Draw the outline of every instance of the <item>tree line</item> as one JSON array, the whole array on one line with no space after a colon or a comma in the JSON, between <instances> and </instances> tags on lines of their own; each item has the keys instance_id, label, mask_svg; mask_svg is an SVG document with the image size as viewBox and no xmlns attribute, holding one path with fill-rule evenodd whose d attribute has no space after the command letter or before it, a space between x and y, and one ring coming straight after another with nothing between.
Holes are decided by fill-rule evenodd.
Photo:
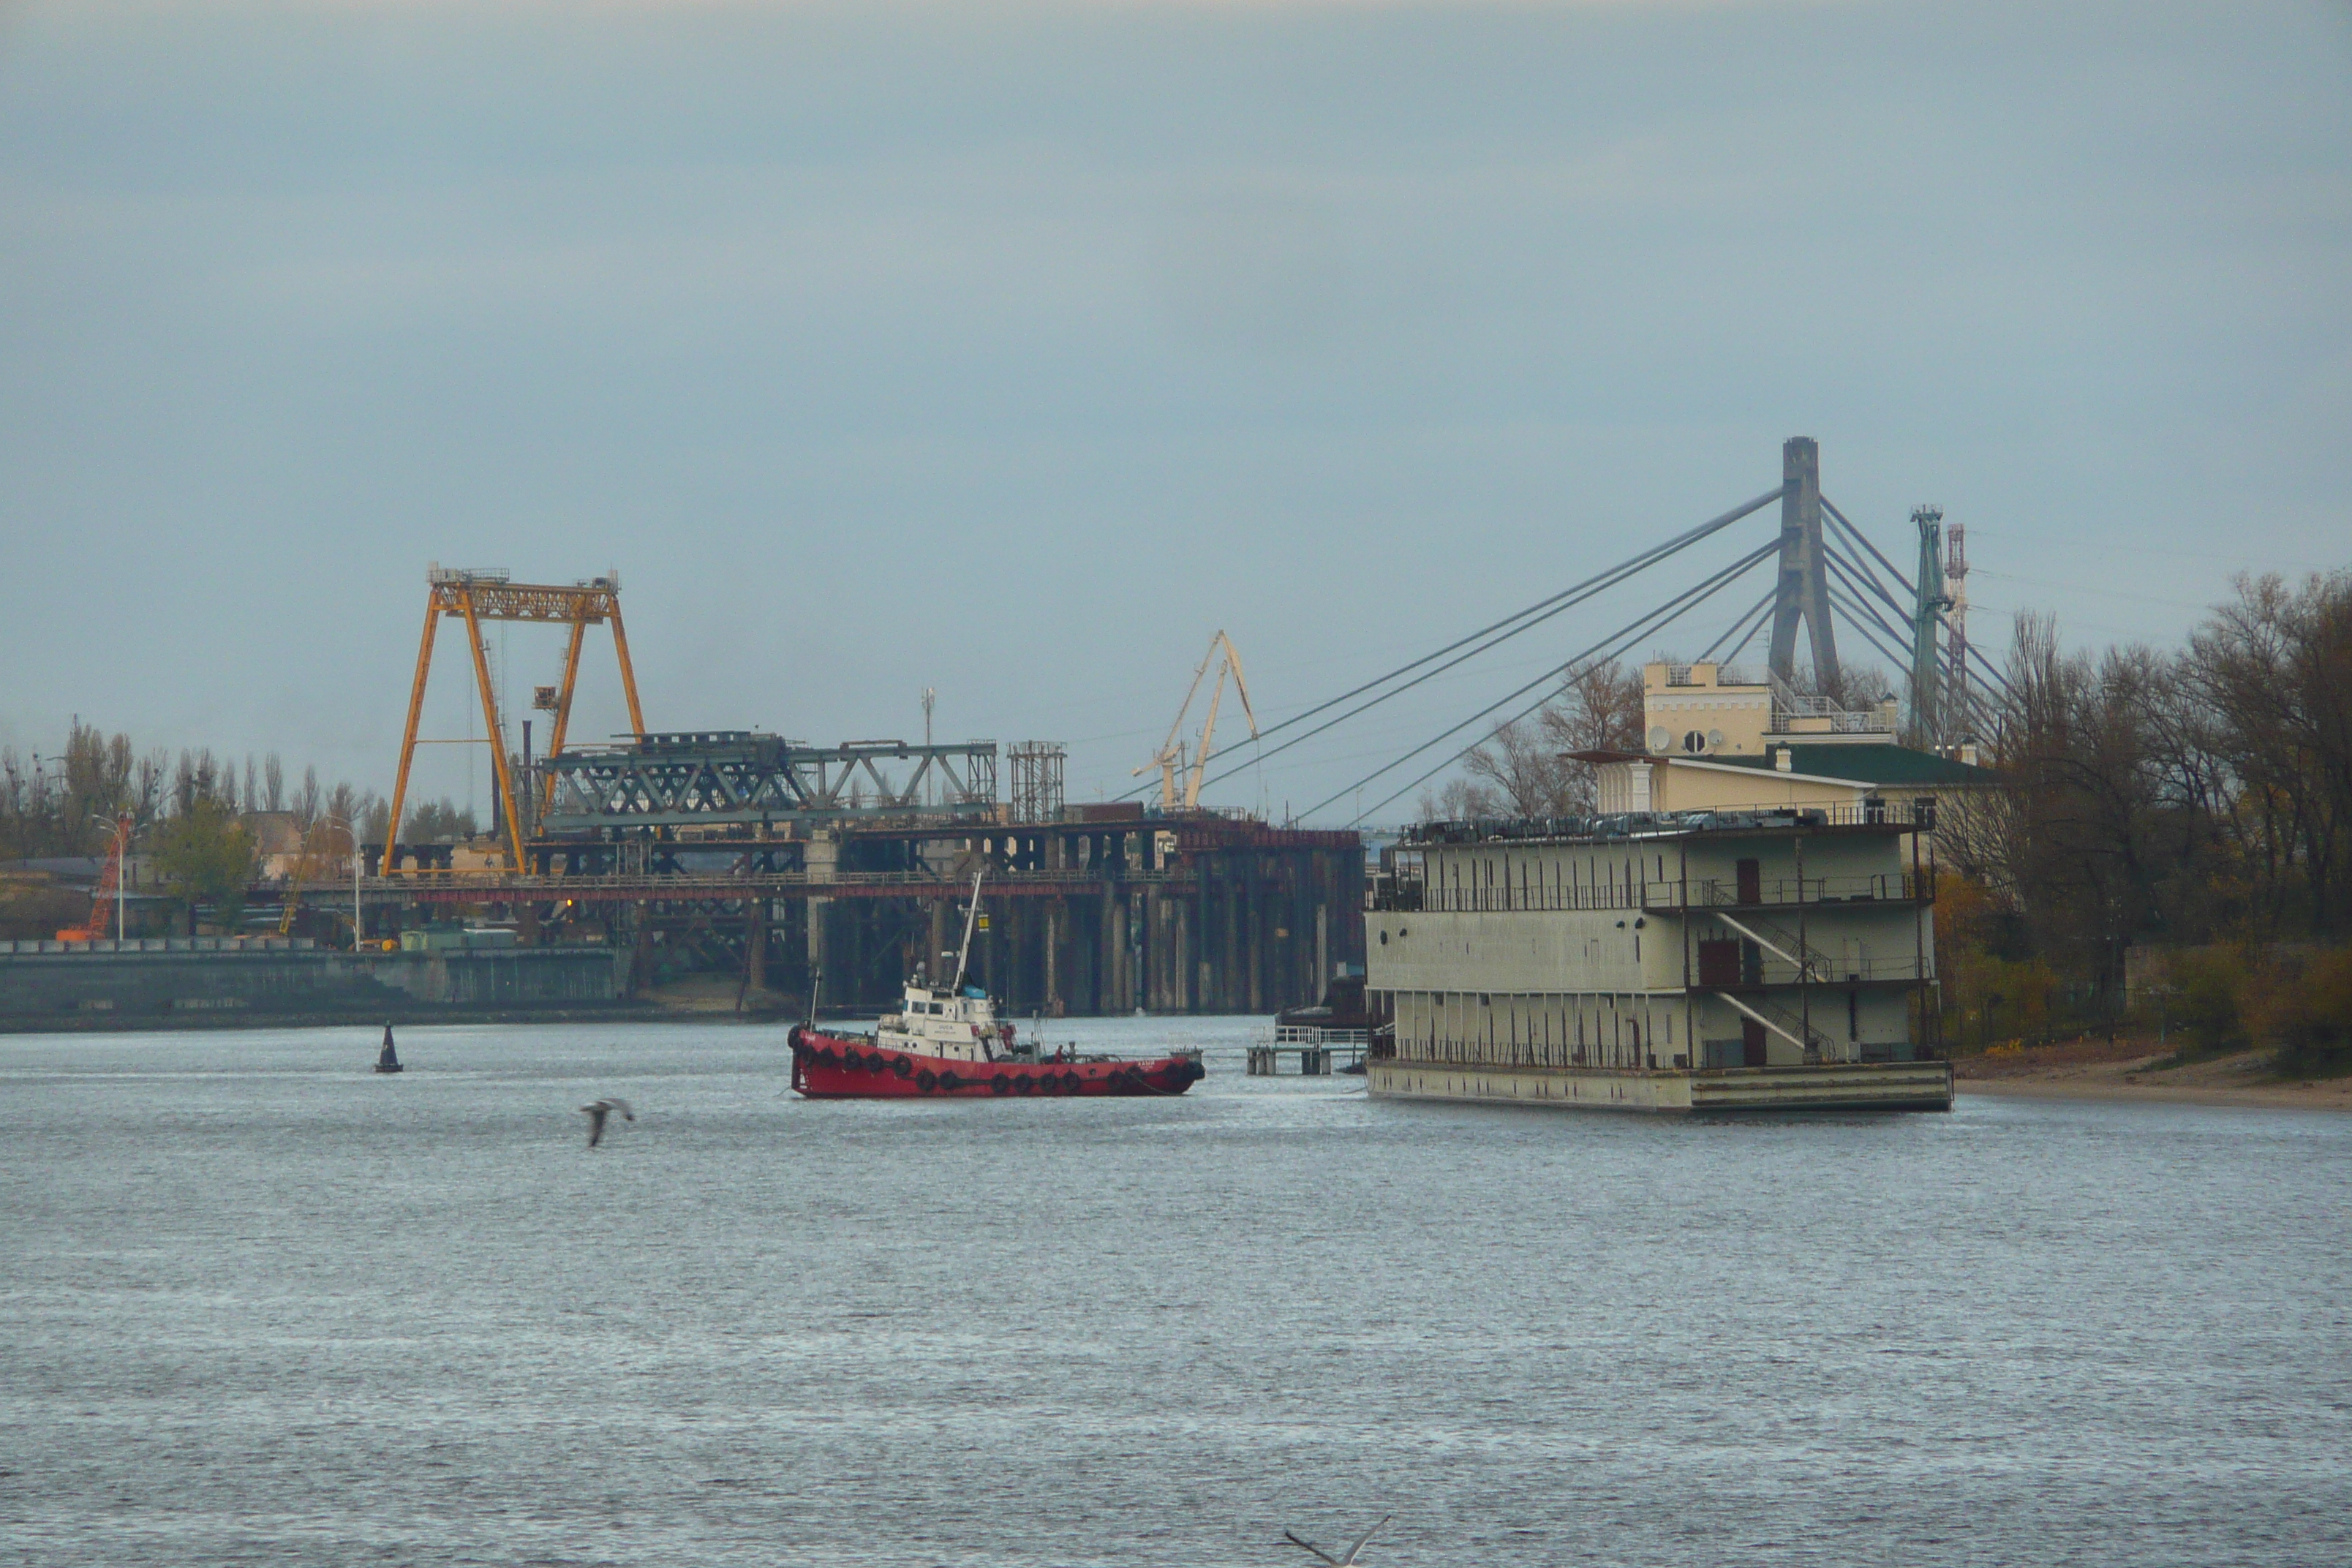
<instances>
[{"instance_id":1,"label":"tree line","mask_svg":"<svg viewBox=\"0 0 2352 1568\"><path fill-rule=\"evenodd\" d=\"M299 782L291 780L279 753L245 756L242 764L208 748L139 750L126 733L112 734L77 721L58 753L22 755L12 748L0 752L0 860L103 854L120 815L131 816L135 832L178 819L213 815L235 818L260 813L285 813L305 831L323 817L359 825L362 842L380 842L389 810L375 794L343 782L324 785L315 767L306 767Z\"/></svg>"},{"instance_id":2,"label":"tree line","mask_svg":"<svg viewBox=\"0 0 2352 1568\"><path fill-rule=\"evenodd\" d=\"M261 850L250 819L262 813L284 813L306 837L320 823L331 823L338 857L347 851L351 824L362 844L383 844L389 821L389 805L374 793L346 782L324 783L314 766L294 780L278 752L236 759L207 748L141 750L128 735L75 721L60 751L47 754L0 750L0 863L103 856L121 816L131 818L133 850L152 864L157 880L184 910L203 905L233 925L261 865ZM0 918L12 935L40 935L82 917L81 899L17 887ZM478 830L475 815L446 799L421 803L408 813L404 843L448 842L472 838Z\"/></svg>"},{"instance_id":3,"label":"tree line","mask_svg":"<svg viewBox=\"0 0 2352 1568\"><path fill-rule=\"evenodd\" d=\"M2142 968L2152 1004L2202 1049L2275 1042L2292 1061L2342 1058L2352 1026L2352 973L2342 947L2352 924L2352 572L2337 572L2291 584L2277 575L2243 577L2178 648L2130 644L2069 651L2052 616L2020 616L2003 668L2004 688L1984 706L1989 757L2004 785L1938 827L1938 857L1959 876L1949 911L1938 904L1947 1000L1979 1035L2029 1035L2089 1020L2113 1025L2122 1007L2133 950L2160 956ZM1985 1026L2006 1002L2013 1027Z\"/></svg>"}]
</instances>

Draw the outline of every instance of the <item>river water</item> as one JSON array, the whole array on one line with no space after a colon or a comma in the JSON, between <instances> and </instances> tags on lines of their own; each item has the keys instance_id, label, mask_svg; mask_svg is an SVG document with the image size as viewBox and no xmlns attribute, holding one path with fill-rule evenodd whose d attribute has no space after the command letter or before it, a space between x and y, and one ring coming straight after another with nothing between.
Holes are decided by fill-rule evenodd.
<instances>
[{"instance_id":1,"label":"river water","mask_svg":"<svg viewBox=\"0 0 2352 1568\"><path fill-rule=\"evenodd\" d=\"M377 1079L367 1030L0 1037L0 1562L41 1563L1229 1564L1309 1563L1278 1542L1286 1526L1331 1542L1393 1512L1368 1564L2341 1563L2352 1560L2352 1120L2297 1112L1966 1099L1951 1116L1699 1123L1370 1101L1356 1079L1246 1079L1247 1019L1053 1024L1048 1037L1124 1049L1206 1043L1213 1075L1184 1099L814 1105L786 1098L780 1032L735 1026L418 1028L402 1034L404 1076ZM577 1105L616 1092L640 1113L591 1153Z\"/></svg>"}]
</instances>

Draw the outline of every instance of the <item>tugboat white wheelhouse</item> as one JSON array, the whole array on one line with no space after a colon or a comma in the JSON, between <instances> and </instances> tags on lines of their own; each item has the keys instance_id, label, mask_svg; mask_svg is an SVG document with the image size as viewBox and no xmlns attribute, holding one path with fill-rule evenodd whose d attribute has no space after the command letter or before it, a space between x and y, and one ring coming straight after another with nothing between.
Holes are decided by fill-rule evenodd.
<instances>
[{"instance_id":1,"label":"tugboat white wheelhouse","mask_svg":"<svg viewBox=\"0 0 2352 1568\"><path fill-rule=\"evenodd\" d=\"M1933 802L1870 801L1849 806L1738 809L1425 826L1409 833L1377 881L1368 919L1368 985L1394 1024L1368 1065L1368 1088L1378 1095L1663 1112L1806 1110L1949 1110L1952 1072L1921 1032L1932 1016L1934 872L1922 844L1933 826Z\"/></svg>"}]
</instances>

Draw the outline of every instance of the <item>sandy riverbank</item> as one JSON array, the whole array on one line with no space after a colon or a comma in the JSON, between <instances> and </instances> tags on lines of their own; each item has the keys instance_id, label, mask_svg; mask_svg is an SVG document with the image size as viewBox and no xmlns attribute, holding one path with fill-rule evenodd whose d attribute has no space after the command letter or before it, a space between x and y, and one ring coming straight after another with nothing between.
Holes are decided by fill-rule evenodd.
<instances>
[{"instance_id":1,"label":"sandy riverbank","mask_svg":"<svg viewBox=\"0 0 2352 1568\"><path fill-rule=\"evenodd\" d=\"M2066 1043L1958 1059L1954 1067L1958 1092L2039 1097L2162 1101L2352 1111L2352 1079L2283 1079L2273 1075L2268 1052L2252 1052L2161 1070L2152 1066L2167 1054L2150 1039Z\"/></svg>"}]
</instances>

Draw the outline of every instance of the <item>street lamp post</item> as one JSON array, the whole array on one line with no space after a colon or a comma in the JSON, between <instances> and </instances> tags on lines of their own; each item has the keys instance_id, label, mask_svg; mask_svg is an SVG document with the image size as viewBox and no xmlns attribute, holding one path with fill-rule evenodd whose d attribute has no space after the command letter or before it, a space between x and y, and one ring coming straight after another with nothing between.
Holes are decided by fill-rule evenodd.
<instances>
[{"instance_id":1,"label":"street lamp post","mask_svg":"<svg viewBox=\"0 0 2352 1568\"><path fill-rule=\"evenodd\" d=\"M362 858L359 838L359 827L355 821L329 813L320 813L316 820L343 826L349 833L353 899L353 953L359 952L363 932L362 901ZM294 889L289 896L294 896L299 889Z\"/></svg>"},{"instance_id":2,"label":"street lamp post","mask_svg":"<svg viewBox=\"0 0 2352 1568\"><path fill-rule=\"evenodd\" d=\"M117 923L117 944L127 940L127 892L128 850L131 817L126 813L112 820L91 813L89 819L109 828L115 840Z\"/></svg>"}]
</instances>

